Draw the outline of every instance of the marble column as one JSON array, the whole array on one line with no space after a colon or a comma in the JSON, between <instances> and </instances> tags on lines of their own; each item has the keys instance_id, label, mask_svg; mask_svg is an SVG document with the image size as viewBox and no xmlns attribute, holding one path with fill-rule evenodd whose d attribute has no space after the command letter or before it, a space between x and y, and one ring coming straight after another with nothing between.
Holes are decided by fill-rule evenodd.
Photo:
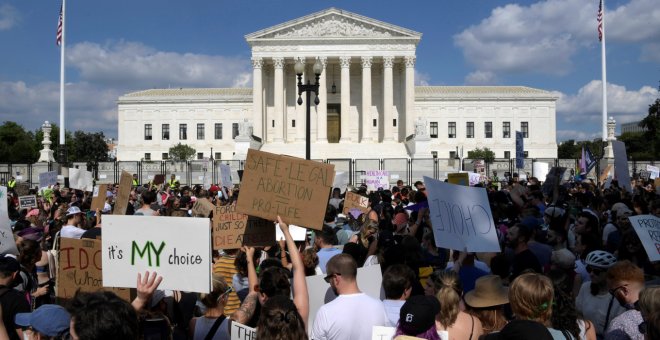
<instances>
[{"instance_id":1,"label":"marble column","mask_svg":"<svg viewBox=\"0 0 660 340\"><path fill-rule=\"evenodd\" d=\"M304 92L301 97L303 101L302 105L297 104L298 95L297 82L297 77L294 70L294 74L296 78L295 85L295 101L296 123L295 132L296 130L296 135L295 140L302 142L305 140L306 115L306 95ZM302 78L303 85L307 83L307 78L309 74L307 68L306 61L306 57L297 57L294 63L300 60L304 67Z\"/></svg>"},{"instance_id":2,"label":"marble column","mask_svg":"<svg viewBox=\"0 0 660 340\"><path fill-rule=\"evenodd\" d=\"M372 128L371 119L372 118L371 111L372 94L371 91L371 77L372 57L361 57L362 71L362 119L361 123L362 137L361 142L371 142L372 140L371 132Z\"/></svg>"},{"instance_id":3,"label":"marble column","mask_svg":"<svg viewBox=\"0 0 660 340\"><path fill-rule=\"evenodd\" d=\"M383 59L383 82L384 80L383 89L383 141L388 142L393 141L393 129L392 124L393 118L393 69L394 57L390 56L385 56Z\"/></svg>"},{"instance_id":4,"label":"marble column","mask_svg":"<svg viewBox=\"0 0 660 340\"><path fill-rule=\"evenodd\" d=\"M252 57L253 75L253 135L261 138L265 142L264 124L263 99L263 86L262 73L263 59L260 57Z\"/></svg>"},{"instance_id":5,"label":"marble column","mask_svg":"<svg viewBox=\"0 0 660 340\"><path fill-rule=\"evenodd\" d=\"M317 108L317 134L316 141L322 143L327 143L327 112L328 94L326 82L326 75L327 57L319 57L319 60L322 66L322 72L320 76L319 97L320 102Z\"/></svg>"},{"instance_id":6,"label":"marble column","mask_svg":"<svg viewBox=\"0 0 660 340\"><path fill-rule=\"evenodd\" d=\"M351 140L349 135L350 119L350 70L351 56L343 56L339 58L341 69L341 133L340 142L350 142Z\"/></svg>"},{"instance_id":7,"label":"marble column","mask_svg":"<svg viewBox=\"0 0 660 340\"><path fill-rule=\"evenodd\" d=\"M274 142L283 142L285 121L284 120L283 104L284 96L283 70L284 64L284 58L280 57L273 58L274 68L274 114L275 118L274 131Z\"/></svg>"},{"instance_id":8,"label":"marble column","mask_svg":"<svg viewBox=\"0 0 660 340\"><path fill-rule=\"evenodd\" d=\"M404 112L405 118L405 135L400 137L401 141L405 141L406 138L414 133L414 126L415 118L414 108L415 98L414 75L414 69L416 58L415 56L404 56L405 68L405 108Z\"/></svg>"}]
</instances>

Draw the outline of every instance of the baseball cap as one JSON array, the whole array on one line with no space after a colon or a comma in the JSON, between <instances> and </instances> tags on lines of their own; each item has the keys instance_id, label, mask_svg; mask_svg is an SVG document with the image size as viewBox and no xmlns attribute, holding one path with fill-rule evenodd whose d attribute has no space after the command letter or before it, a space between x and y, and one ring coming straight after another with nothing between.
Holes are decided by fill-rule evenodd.
<instances>
[{"instance_id":1,"label":"baseball cap","mask_svg":"<svg viewBox=\"0 0 660 340\"><path fill-rule=\"evenodd\" d=\"M71 206L67 211L67 215L65 216L68 216L82 213L80 209L76 206Z\"/></svg>"},{"instance_id":2,"label":"baseball cap","mask_svg":"<svg viewBox=\"0 0 660 340\"><path fill-rule=\"evenodd\" d=\"M435 325L435 316L440 310L440 305L436 297L432 296L419 296L411 296L400 309L400 313L399 326L406 335L417 335L426 332L427 330Z\"/></svg>"},{"instance_id":3,"label":"baseball cap","mask_svg":"<svg viewBox=\"0 0 660 340\"><path fill-rule=\"evenodd\" d=\"M16 272L20 270L20 265L18 261L14 255L8 254L3 254L5 255L0 255L0 273L7 274L11 274Z\"/></svg>"},{"instance_id":4,"label":"baseball cap","mask_svg":"<svg viewBox=\"0 0 660 340\"><path fill-rule=\"evenodd\" d=\"M38 332L49 337L55 337L60 336L68 332L70 325L70 314L62 306L51 304L44 304L31 313L20 313L16 314L15 321L16 324L23 327L31 327Z\"/></svg>"}]
</instances>

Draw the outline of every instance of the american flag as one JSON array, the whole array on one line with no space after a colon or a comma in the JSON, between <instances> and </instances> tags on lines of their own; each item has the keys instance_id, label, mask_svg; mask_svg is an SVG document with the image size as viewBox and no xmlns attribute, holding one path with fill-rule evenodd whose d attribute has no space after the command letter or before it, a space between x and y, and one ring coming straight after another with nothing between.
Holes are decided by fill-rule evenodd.
<instances>
[{"instance_id":1,"label":"american flag","mask_svg":"<svg viewBox=\"0 0 660 340\"><path fill-rule=\"evenodd\" d=\"M598 14L597 12L598 30L598 35L599 41L602 41L603 33L603 4L602 0L600 0L599 5Z\"/></svg>"},{"instance_id":2,"label":"american flag","mask_svg":"<svg viewBox=\"0 0 660 340\"><path fill-rule=\"evenodd\" d=\"M57 46L61 46L62 40L63 22L63 18L62 7L61 7L59 15L58 25L57 29L56 42Z\"/></svg>"}]
</instances>

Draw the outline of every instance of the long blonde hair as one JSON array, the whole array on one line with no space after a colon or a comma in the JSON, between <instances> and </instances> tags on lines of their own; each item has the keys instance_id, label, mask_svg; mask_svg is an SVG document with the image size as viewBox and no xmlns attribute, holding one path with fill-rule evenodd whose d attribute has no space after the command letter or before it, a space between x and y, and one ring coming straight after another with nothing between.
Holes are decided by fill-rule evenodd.
<instances>
[{"instance_id":1,"label":"long blonde hair","mask_svg":"<svg viewBox=\"0 0 660 340\"><path fill-rule=\"evenodd\" d=\"M365 248L369 248L369 244L368 235L370 230L377 232L378 232L379 228L378 223L374 221L367 218L363 224L362 223L361 229L359 235L359 241Z\"/></svg>"},{"instance_id":2,"label":"long blonde hair","mask_svg":"<svg viewBox=\"0 0 660 340\"><path fill-rule=\"evenodd\" d=\"M460 309L459 307L462 294L462 286L459 278L456 272L452 271L435 271L430 277L434 290L436 298L440 301L441 308L436 318L445 328L449 328L456 322Z\"/></svg>"}]
</instances>

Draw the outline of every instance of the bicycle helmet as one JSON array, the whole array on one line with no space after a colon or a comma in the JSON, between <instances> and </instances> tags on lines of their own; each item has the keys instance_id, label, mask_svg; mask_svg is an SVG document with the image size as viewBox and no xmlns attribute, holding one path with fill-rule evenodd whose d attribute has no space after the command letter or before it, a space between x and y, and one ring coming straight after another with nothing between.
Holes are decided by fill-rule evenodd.
<instances>
[{"instance_id":1,"label":"bicycle helmet","mask_svg":"<svg viewBox=\"0 0 660 340\"><path fill-rule=\"evenodd\" d=\"M600 268L607 269L614 265L617 261L617 258L615 256L608 252L600 250L591 251L587 256L585 260L585 264L588 265Z\"/></svg>"}]
</instances>

